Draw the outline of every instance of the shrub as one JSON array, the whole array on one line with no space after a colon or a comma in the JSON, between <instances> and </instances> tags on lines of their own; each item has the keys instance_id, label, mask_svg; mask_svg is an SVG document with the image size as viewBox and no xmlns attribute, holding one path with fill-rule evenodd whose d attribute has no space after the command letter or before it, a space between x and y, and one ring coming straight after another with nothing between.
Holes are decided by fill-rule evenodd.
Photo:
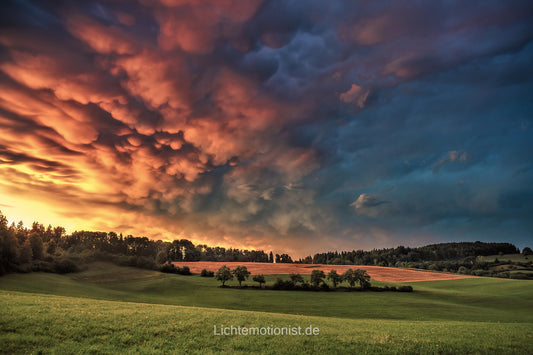
<instances>
[{"instance_id":1,"label":"shrub","mask_svg":"<svg viewBox=\"0 0 533 355\"><path fill-rule=\"evenodd\" d=\"M279 278L278 278L274 284L273 284L272 288L276 290L291 290L295 288L295 285L293 281L291 280L283 280Z\"/></svg>"},{"instance_id":2,"label":"shrub","mask_svg":"<svg viewBox=\"0 0 533 355\"><path fill-rule=\"evenodd\" d=\"M436 264L431 264L428 268L429 270L434 271L439 271L440 269L438 265Z\"/></svg>"},{"instance_id":3,"label":"shrub","mask_svg":"<svg viewBox=\"0 0 533 355\"><path fill-rule=\"evenodd\" d=\"M54 265L50 262L45 261L41 260L34 260L31 265L31 270L34 272L47 272L51 273L55 272L55 270Z\"/></svg>"},{"instance_id":4,"label":"shrub","mask_svg":"<svg viewBox=\"0 0 533 355\"><path fill-rule=\"evenodd\" d=\"M304 280L302 276L298 273L294 274L293 272L290 276L291 280L295 283L293 284L304 283Z\"/></svg>"},{"instance_id":5,"label":"shrub","mask_svg":"<svg viewBox=\"0 0 533 355\"><path fill-rule=\"evenodd\" d=\"M144 269L147 269L152 270L156 268L156 265L153 259L148 257L142 256L137 256L139 257L135 257L135 263L133 266Z\"/></svg>"},{"instance_id":6,"label":"shrub","mask_svg":"<svg viewBox=\"0 0 533 355\"><path fill-rule=\"evenodd\" d=\"M465 266L461 266L460 268L459 266L458 273L463 274L468 274L469 272L469 271Z\"/></svg>"},{"instance_id":7,"label":"shrub","mask_svg":"<svg viewBox=\"0 0 533 355\"><path fill-rule=\"evenodd\" d=\"M201 277L214 277L214 271L208 271L207 269L203 269L200 274Z\"/></svg>"},{"instance_id":8,"label":"shrub","mask_svg":"<svg viewBox=\"0 0 533 355\"><path fill-rule=\"evenodd\" d=\"M404 285L406 286L400 286L398 289L399 292L413 292L413 287L408 285Z\"/></svg>"},{"instance_id":9,"label":"shrub","mask_svg":"<svg viewBox=\"0 0 533 355\"><path fill-rule=\"evenodd\" d=\"M63 274L70 273L79 272L80 270L77 264L73 261L69 259L62 259L56 261L54 266L54 270L56 273Z\"/></svg>"},{"instance_id":10,"label":"shrub","mask_svg":"<svg viewBox=\"0 0 533 355\"><path fill-rule=\"evenodd\" d=\"M160 271L166 273L176 273L176 267L171 263L166 263L160 267Z\"/></svg>"},{"instance_id":11,"label":"shrub","mask_svg":"<svg viewBox=\"0 0 533 355\"><path fill-rule=\"evenodd\" d=\"M188 266L184 266L180 268L176 268L176 272L177 274L186 275L191 275L190 268Z\"/></svg>"}]
</instances>

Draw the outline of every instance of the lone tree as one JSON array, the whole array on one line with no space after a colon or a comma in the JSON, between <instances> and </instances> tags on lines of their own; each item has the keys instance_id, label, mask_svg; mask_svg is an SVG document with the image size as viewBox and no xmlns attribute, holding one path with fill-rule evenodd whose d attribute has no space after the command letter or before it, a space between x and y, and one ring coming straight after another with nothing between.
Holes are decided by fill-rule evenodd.
<instances>
[{"instance_id":1,"label":"lone tree","mask_svg":"<svg viewBox=\"0 0 533 355\"><path fill-rule=\"evenodd\" d=\"M245 266L237 266L232 272L239 282L239 287L241 287L241 283L247 279L250 274L250 273Z\"/></svg>"},{"instance_id":2,"label":"lone tree","mask_svg":"<svg viewBox=\"0 0 533 355\"><path fill-rule=\"evenodd\" d=\"M262 284L265 284L265 279L264 275L260 274L261 275L257 275L253 276L253 281L258 282L260 286L260 288L262 288Z\"/></svg>"},{"instance_id":3,"label":"lone tree","mask_svg":"<svg viewBox=\"0 0 533 355\"><path fill-rule=\"evenodd\" d=\"M338 283L342 282L343 279L342 276L337 273L336 270L332 270L328 273L327 277L333 284L334 288L336 288Z\"/></svg>"},{"instance_id":4,"label":"lone tree","mask_svg":"<svg viewBox=\"0 0 533 355\"><path fill-rule=\"evenodd\" d=\"M224 287L225 286L225 282L233 279L233 276L231 271L230 268L225 265L224 265L218 269L215 276L216 280L218 280L222 282L222 286Z\"/></svg>"},{"instance_id":5,"label":"lone tree","mask_svg":"<svg viewBox=\"0 0 533 355\"><path fill-rule=\"evenodd\" d=\"M318 287L325 277L325 273L321 270L313 270L311 276L311 283L312 283L314 287Z\"/></svg>"},{"instance_id":6,"label":"lone tree","mask_svg":"<svg viewBox=\"0 0 533 355\"><path fill-rule=\"evenodd\" d=\"M290 274L290 278L294 284L302 283L303 285L304 281L304 280L302 276L298 273L296 274Z\"/></svg>"},{"instance_id":7,"label":"lone tree","mask_svg":"<svg viewBox=\"0 0 533 355\"><path fill-rule=\"evenodd\" d=\"M345 271L342 276L343 280L347 282L351 286L349 287L354 287L357 282L358 281L353 269L349 269Z\"/></svg>"},{"instance_id":8,"label":"lone tree","mask_svg":"<svg viewBox=\"0 0 533 355\"><path fill-rule=\"evenodd\" d=\"M524 256L533 255L533 252L531 248L529 247L524 247L522 253Z\"/></svg>"}]
</instances>

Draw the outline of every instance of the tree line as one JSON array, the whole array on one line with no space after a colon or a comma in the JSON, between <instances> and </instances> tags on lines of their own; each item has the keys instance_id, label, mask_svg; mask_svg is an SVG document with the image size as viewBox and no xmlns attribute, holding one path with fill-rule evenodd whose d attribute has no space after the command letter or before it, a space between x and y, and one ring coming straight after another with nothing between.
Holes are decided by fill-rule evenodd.
<instances>
[{"instance_id":1,"label":"tree line","mask_svg":"<svg viewBox=\"0 0 533 355\"><path fill-rule=\"evenodd\" d=\"M290 274L288 280L279 278L270 286L266 286L266 280L263 274L254 275L252 280L258 283L260 289L284 290L322 291L339 289L348 290L363 291L367 290L378 291L389 291L412 292L413 288L411 286L389 287L371 287L370 278L366 270L358 269L348 269L342 275L333 269L327 275L321 270L313 270L308 281L301 274ZM246 281L251 274L245 266L237 266L232 270L224 264L215 272L203 269L200 276L212 277L221 282L221 287L228 287L225 283L236 278L239 283L239 288L243 287L242 282ZM345 282L350 288L338 287ZM327 284L326 280L330 281L333 287Z\"/></svg>"},{"instance_id":2,"label":"tree line","mask_svg":"<svg viewBox=\"0 0 533 355\"><path fill-rule=\"evenodd\" d=\"M7 219L0 211L0 275L10 272L25 272L40 271L62 273L75 272L81 270L86 263L94 261L109 261L119 265L137 267L147 269L161 269L166 263L174 261L211 261L234 262L293 262L288 254L268 254L262 250L252 250L218 247L211 247L204 244L197 245L186 239L181 239L170 242L129 235L125 236L112 232L76 231L68 235L63 227L47 227L35 221L29 229L22 222L9 224ZM178 269L165 269L165 272L173 272Z\"/></svg>"},{"instance_id":3,"label":"tree line","mask_svg":"<svg viewBox=\"0 0 533 355\"><path fill-rule=\"evenodd\" d=\"M395 266L399 262L419 262L430 261L457 260L469 257L520 253L519 249L511 243L486 243L477 241L477 242L442 243L413 248L401 246L394 248L374 249L370 251L356 250L350 251L317 253L312 258L309 256L298 261L303 263L326 264L346 264L365 265L388 266Z\"/></svg>"}]
</instances>

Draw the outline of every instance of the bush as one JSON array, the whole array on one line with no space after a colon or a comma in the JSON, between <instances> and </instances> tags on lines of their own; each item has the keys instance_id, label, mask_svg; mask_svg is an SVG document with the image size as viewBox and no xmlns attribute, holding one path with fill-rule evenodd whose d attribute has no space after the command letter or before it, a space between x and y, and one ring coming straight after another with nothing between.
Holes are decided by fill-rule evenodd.
<instances>
[{"instance_id":1,"label":"bush","mask_svg":"<svg viewBox=\"0 0 533 355\"><path fill-rule=\"evenodd\" d=\"M519 279L528 280L533 279L533 273L518 272L516 273L510 274L510 278L515 279Z\"/></svg>"},{"instance_id":2,"label":"bush","mask_svg":"<svg viewBox=\"0 0 533 355\"><path fill-rule=\"evenodd\" d=\"M399 292L413 292L413 287L408 285L404 286L400 286L398 289Z\"/></svg>"},{"instance_id":3,"label":"bush","mask_svg":"<svg viewBox=\"0 0 533 355\"><path fill-rule=\"evenodd\" d=\"M54 267L55 272L61 274L79 272L80 270L77 264L73 261L69 259L62 259L56 261Z\"/></svg>"},{"instance_id":4,"label":"bush","mask_svg":"<svg viewBox=\"0 0 533 355\"><path fill-rule=\"evenodd\" d=\"M34 260L31 265L31 270L34 272L41 272L54 273L55 271L54 265L53 263L41 260Z\"/></svg>"},{"instance_id":5,"label":"bush","mask_svg":"<svg viewBox=\"0 0 533 355\"><path fill-rule=\"evenodd\" d=\"M208 271L207 269L203 269L200 274L201 277L214 277L214 271Z\"/></svg>"},{"instance_id":6,"label":"bush","mask_svg":"<svg viewBox=\"0 0 533 355\"><path fill-rule=\"evenodd\" d=\"M438 265L436 264L431 264L428 268L428 270L435 271L440 271L440 269Z\"/></svg>"},{"instance_id":7,"label":"bush","mask_svg":"<svg viewBox=\"0 0 533 355\"><path fill-rule=\"evenodd\" d=\"M170 263L165 263L167 264L163 264L160 268L160 271L164 273L176 273L176 269L175 265Z\"/></svg>"},{"instance_id":8,"label":"bush","mask_svg":"<svg viewBox=\"0 0 533 355\"><path fill-rule=\"evenodd\" d=\"M126 266L135 267L136 265L136 258L137 257L133 256L120 255L115 258L115 264L119 265L120 266Z\"/></svg>"},{"instance_id":9,"label":"bush","mask_svg":"<svg viewBox=\"0 0 533 355\"><path fill-rule=\"evenodd\" d=\"M460 268L459 266L458 273L463 274L469 274L469 270L464 266L461 266Z\"/></svg>"},{"instance_id":10,"label":"bush","mask_svg":"<svg viewBox=\"0 0 533 355\"><path fill-rule=\"evenodd\" d=\"M139 257L135 257L135 265L132 265L139 268L152 270L156 269L156 265L153 258L151 258L143 256L137 256Z\"/></svg>"},{"instance_id":11,"label":"bush","mask_svg":"<svg viewBox=\"0 0 533 355\"><path fill-rule=\"evenodd\" d=\"M278 278L274 284L273 284L272 288L276 290L291 290L295 288L295 285L293 281L291 280L283 280L279 278Z\"/></svg>"},{"instance_id":12,"label":"bush","mask_svg":"<svg viewBox=\"0 0 533 355\"><path fill-rule=\"evenodd\" d=\"M176 269L177 273L176 271L177 274L186 275L191 275L190 268L188 266L184 266L181 268L177 267Z\"/></svg>"}]
</instances>

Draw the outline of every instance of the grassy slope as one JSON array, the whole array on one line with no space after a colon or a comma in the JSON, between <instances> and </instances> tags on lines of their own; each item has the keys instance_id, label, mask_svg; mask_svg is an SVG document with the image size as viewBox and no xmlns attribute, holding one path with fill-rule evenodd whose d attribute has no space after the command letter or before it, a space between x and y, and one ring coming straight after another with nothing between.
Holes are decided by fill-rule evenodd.
<instances>
[{"instance_id":1,"label":"grassy slope","mask_svg":"<svg viewBox=\"0 0 533 355\"><path fill-rule=\"evenodd\" d=\"M195 352L249 353L253 352L278 353L348 353L353 352L366 353L530 353L533 349L530 342L533 332L531 325L503 323L436 321L356 320L329 317L315 317L175 306L106 301L60 296L0 291L0 299L3 305L0 309L0 346L4 353L50 352L61 353L85 352L104 353L169 353L182 352L186 349ZM221 326L276 327L299 326L304 329L310 325L320 328L319 336L213 336L213 325Z\"/></svg>"},{"instance_id":2,"label":"grassy slope","mask_svg":"<svg viewBox=\"0 0 533 355\"><path fill-rule=\"evenodd\" d=\"M213 278L164 274L131 268L123 268L101 263L83 273L63 276L54 274L35 273L22 275L8 275L0 278L0 289L28 292L43 293L111 300L230 309L357 319L368 318L411 320L453 320L457 321L524 322L533 323L533 313L523 311L533 309L533 282L525 280L514 280L483 278L410 283L416 288L414 293L367 293L272 291L251 289L221 289ZM268 276L266 281L272 283L276 276Z\"/></svg>"},{"instance_id":3,"label":"grassy slope","mask_svg":"<svg viewBox=\"0 0 533 355\"><path fill-rule=\"evenodd\" d=\"M533 260L533 255L527 256L522 255L524 254L504 254L502 255L494 255L481 257L482 260L492 262L496 259L500 261L504 261L521 262L526 263Z\"/></svg>"},{"instance_id":4,"label":"grassy slope","mask_svg":"<svg viewBox=\"0 0 533 355\"><path fill-rule=\"evenodd\" d=\"M60 352L74 342L79 349L109 352L117 350L133 349L141 352L168 351L185 348L194 349L204 345L210 350L218 352L234 348L243 352L259 350L272 341L272 337L212 337L213 324L253 325L315 325L321 328L321 337L275 337L282 351L297 352L305 350L342 351L415 351L420 348L429 352L466 352L475 350L485 352L533 353L533 281L482 278L411 283L415 288L415 293L342 293L273 291L221 289L214 279L195 276L170 275L130 268L123 268L101 263L82 273L64 276L44 273L9 275L0 278L0 349L26 352L39 347ZM92 300L88 298L103 300L140 302L144 304ZM169 305L193 306L179 307Z\"/></svg>"}]
</instances>

